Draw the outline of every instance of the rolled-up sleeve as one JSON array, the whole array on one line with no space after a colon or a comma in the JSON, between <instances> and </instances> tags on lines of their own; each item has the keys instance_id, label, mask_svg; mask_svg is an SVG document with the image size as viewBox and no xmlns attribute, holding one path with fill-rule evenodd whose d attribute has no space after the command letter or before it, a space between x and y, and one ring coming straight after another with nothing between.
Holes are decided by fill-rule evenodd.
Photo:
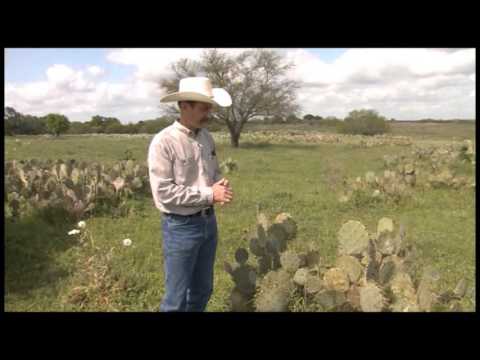
<instances>
[{"instance_id":1,"label":"rolled-up sleeve","mask_svg":"<svg viewBox=\"0 0 480 360\"><path fill-rule=\"evenodd\" d=\"M212 187L190 186L179 185L175 183L173 164L174 160L173 156L167 145L159 138L154 138L149 147L148 156L149 177L153 196L155 200L165 205L186 206L196 207L213 204L213 191Z\"/></svg>"}]
</instances>

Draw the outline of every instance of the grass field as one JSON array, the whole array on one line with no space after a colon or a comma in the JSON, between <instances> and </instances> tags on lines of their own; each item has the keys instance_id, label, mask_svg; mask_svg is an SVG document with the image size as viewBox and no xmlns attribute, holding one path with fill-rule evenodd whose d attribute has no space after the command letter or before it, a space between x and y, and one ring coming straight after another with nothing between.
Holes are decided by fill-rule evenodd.
<instances>
[{"instance_id":1,"label":"grass field","mask_svg":"<svg viewBox=\"0 0 480 360\"><path fill-rule=\"evenodd\" d=\"M411 122L407 121L403 122L399 121L389 122L391 129L390 135L409 136L416 139L445 140L451 140L474 139L475 135L475 121L462 121L457 123ZM337 133L336 126L300 124L280 124L266 125L259 123L248 123L245 127L245 131L272 130L283 130L287 131L292 130L315 131L320 131L324 133Z\"/></svg>"},{"instance_id":2,"label":"grass field","mask_svg":"<svg viewBox=\"0 0 480 360\"><path fill-rule=\"evenodd\" d=\"M235 199L230 205L216 208L219 230L214 292L207 311L228 311L228 296L233 282L223 270L223 260L232 261L235 249L240 246L249 247L244 236L255 223L255 207L258 202L270 216L283 211L290 213L298 223L298 235L292 247L302 249L311 241L321 250L322 257L328 261L334 259L336 248L336 234L341 225L350 219L359 220L372 232L381 217L390 216L396 223L405 222L408 240L417 245L420 254L419 265L432 264L442 273L441 287L452 288L461 277L465 277L471 290L475 281L475 189L440 189L416 193L415 199L396 205L379 204L357 207L337 202L338 185L344 177L361 176L368 170L383 171L382 155L410 151L406 146L378 146L367 148L337 144L263 144L245 143L235 150L227 144L217 143L217 151L220 162L229 157L238 162L239 170L228 175L235 193ZM76 225L51 216L22 218L19 222L6 221L5 234L5 311L156 311L163 295L163 273L161 217L149 196L142 201L132 202L132 212L123 217L100 216L86 219L87 229L91 237L83 244L66 233ZM5 160L35 158L72 159L110 163L123 159L125 150L130 149L136 161L146 161L147 149L152 136L65 136L55 139L39 136L5 137ZM455 124L421 125L394 126L394 134L413 136L419 140L450 140L454 137L474 139L474 125ZM89 300L81 308L74 296L76 288L90 288ZM465 297L462 304L466 310L475 310L474 295ZM125 248L121 241L126 238L132 239L133 245ZM467 166L462 171L473 176L473 167Z\"/></svg>"}]
</instances>

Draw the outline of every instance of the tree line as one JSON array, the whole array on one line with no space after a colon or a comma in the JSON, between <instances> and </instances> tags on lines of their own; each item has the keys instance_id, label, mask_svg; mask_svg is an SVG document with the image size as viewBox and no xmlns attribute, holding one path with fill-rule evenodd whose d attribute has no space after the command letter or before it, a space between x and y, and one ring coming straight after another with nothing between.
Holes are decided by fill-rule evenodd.
<instances>
[{"instance_id":1,"label":"tree line","mask_svg":"<svg viewBox=\"0 0 480 360\"><path fill-rule=\"evenodd\" d=\"M120 120L114 117L107 117L99 115L93 116L90 120L85 122L75 121L70 121L65 115L52 113L45 116L35 116L18 112L13 107L6 107L4 114L4 133L9 136L20 135L32 135L51 134L57 136L61 134L84 134L95 133L118 134L134 134L143 133L154 134L171 124L174 119L167 116L149 120L145 120L134 123L122 124Z\"/></svg>"},{"instance_id":2,"label":"tree line","mask_svg":"<svg viewBox=\"0 0 480 360\"><path fill-rule=\"evenodd\" d=\"M155 134L171 124L177 117L173 115L169 115L150 120L144 120L134 123L122 124L118 118L95 115L87 122L71 121L64 115L52 113L41 117L20 113L11 107L6 107L4 117L4 128L6 136L23 135L32 135L51 134L57 136L61 134L141 134ZM380 116L375 110L353 110L344 120L333 116L324 117L308 114L300 118L293 114L286 116L274 116L250 119L256 121L266 124L306 124L337 127L338 132L369 135L387 132L389 128L384 117ZM211 121L207 127L209 131L228 131L228 126L220 119L212 116Z\"/></svg>"},{"instance_id":3,"label":"tree line","mask_svg":"<svg viewBox=\"0 0 480 360\"><path fill-rule=\"evenodd\" d=\"M136 123L123 124L120 120L114 117L107 117L99 115L93 116L90 120L85 122L75 121L70 121L65 115L52 113L44 116L36 116L27 114L23 114L10 107L6 107L4 114L4 132L6 136L23 135L34 135L51 134L57 136L61 134L85 134L94 133L117 134L155 134L171 124L177 117L173 115L169 115L149 120L143 120ZM287 116L275 116L253 119L260 121L265 124L289 124L304 123L308 122L326 125L335 125L341 120L335 117L328 117L314 116L310 114L301 117L291 114ZM212 118L208 126L208 131L227 131L227 125L219 119Z\"/></svg>"}]
</instances>

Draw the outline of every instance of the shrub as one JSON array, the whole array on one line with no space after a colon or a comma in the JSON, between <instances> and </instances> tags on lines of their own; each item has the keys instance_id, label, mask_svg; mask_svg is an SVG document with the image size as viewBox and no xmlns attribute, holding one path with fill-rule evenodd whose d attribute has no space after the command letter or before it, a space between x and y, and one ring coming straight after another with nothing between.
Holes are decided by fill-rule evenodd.
<instances>
[{"instance_id":1,"label":"shrub","mask_svg":"<svg viewBox=\"0 0 480 360\"><path fill-rule=\"evenodd\" d=\"M385 133L389 131L389 127L387 123L385 117L379 115L377 111L373 110L357 110L351 111L345 119L343 123L339 128L340 131L347 134L351 134L370 135L381 134Z\"/></svg>"}]
</instances>

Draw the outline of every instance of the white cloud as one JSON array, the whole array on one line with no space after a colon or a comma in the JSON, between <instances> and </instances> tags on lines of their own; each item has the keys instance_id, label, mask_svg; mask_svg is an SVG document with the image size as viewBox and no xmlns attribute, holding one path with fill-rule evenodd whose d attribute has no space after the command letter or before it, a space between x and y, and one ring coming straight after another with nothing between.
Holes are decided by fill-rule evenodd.
<instances>
[{"instance_id":1,"label":"white cloud","mask_svg":"<svg viewBox=\"0 0 480 360\"><path fill-rule=\"evenodd\" d=\"M299 90L299 99L303 107L303 113L311 113L325 116L332 115L344 118L349 111L368 105L387 116L402 119L417 119L423 117L436 117L441 118L456 117L475 118L475 102L467 98L475 86L475 49L413 49L349 49L332 63L323 62L304 49L293 49L287 53L287 57L293 60L298 66L290 75L302 81L306 84Z\"/></svg>"},{"instance_id":2,"label":"white cloud","mask_svg":"<svg viewBox=\"0 0 480 360\"><path fill-rule=\"evenodd\" d=\"M324 62L307 49L274 49L296 64L287 76L304 82L297 95L303 114L310 113L319 115L344 117L352 110L368 106L378 110L382 115L399 119L440 118L475 118L475 50L463 49L349 49L333 61ZM79 70L60 64L51 65L46 71L46 80L21 84L5 83L5 103L20 112L38 115L43 115L49 112L62 112L71 119L84 121L97 114L117 117L124 122L156 117L161 114L159 99L163 94L158 85L159 79L170 74L170 64L181 58L199 60L204 49L197 48L177 49L111 49L106 58L113 63L132 67L132 75L122 82L112 82L105 79L105 70L96 65L91 65ZM218 50L234 55L247 49L228 48Z\"/></svg>"},{"instance_id":3,"label":"white cloud","mask_svg":"<svg viewBox=\"0 0 480 360\"><path fill-rule=\"evenodd\" d=\"M155 109L160 93L156 84L138 79L122 83L111 83L104 81L94 81L102 73L100 67L89 67L83 71L76 71L66 65L56 64L46 69L47 81L34 82L23 84L15 84L7 83L5 89L6 104L23 113L41 116L51 112L58 112L66 115L72 121L87 121L94 115L98 114L117 117L123 122L138 120L149 116L154 117L159 116L159 111Z\"/></svg>"},{"instance_id":4,"label":"white cloud","mask_svg":"<svg viewBox=\"0 0 480 360\"><path fill-rule=\"evenodd\" d=\"M87 69L88 73L94 77L97 77L102 75L105 73L103 69L101 67L94 65L93 66L89 66Z\"/></svg>"},{"instance_id":5,"label":"white cloud","mask_svg":"<svg viewBox=\"0 0 480 360\"><path fill-rule=\"evenodd\" d=\"M201 56L205 49L203 48L149 48L147 49L126 49L114 50L107 55L108 60L115 63L127 65L132 65L136 67L135 76L136 78L147 81L157 82L163 77L171 74L170 64L182 58L187 58L191 60L200 60ZM219 51L233 55L238 54L247 49L237 48L218 48Z\"/></svg>"},{"instance_id":6,"label":"white cloud","mask_svg":"<svg viewBox=\"0 0 480 360\"><path fill-rule=\"evenodd\" d=\"M75 71L68 66L56 64L48 68L46 72L49 82L56 84L63 85L68 83L75 79Z\"/></svg>"},{"instance_id":7,"label":"white cloud","mask_svg":"<svg viewBox=\"0 0 480 360\"><path fill-rule=\"evenodd\" d=\"M172 62L182 58L188 58L194 60L199 60L202 50L203 49L122 49L111 52L107 55L107 59L115 63L127 65L134 65L136 68L135 76L140 79L146 80L157 81L166 74L170 73L169 66Z\"/></svg>"}]
</instances>

